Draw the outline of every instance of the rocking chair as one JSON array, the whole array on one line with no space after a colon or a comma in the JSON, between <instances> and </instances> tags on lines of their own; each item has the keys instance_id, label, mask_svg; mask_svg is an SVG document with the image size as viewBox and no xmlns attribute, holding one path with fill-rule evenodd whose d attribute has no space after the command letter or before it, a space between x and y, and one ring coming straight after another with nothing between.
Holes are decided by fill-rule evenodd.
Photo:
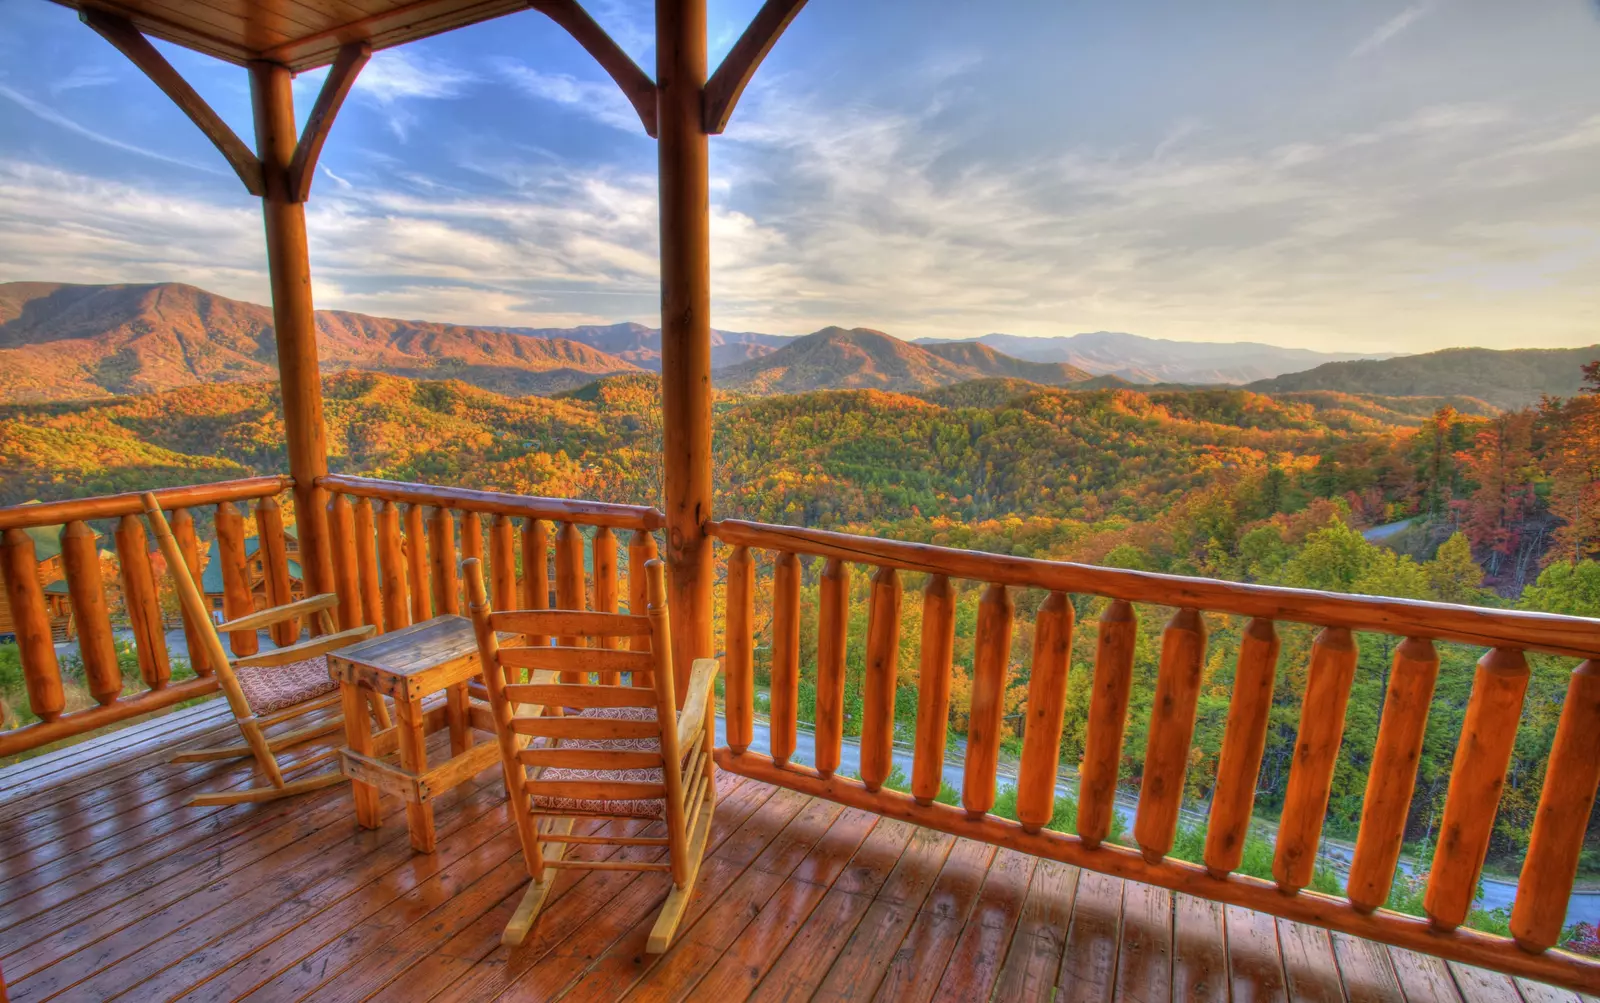
<instances>
[{"instance_id":1,"label":"rocking chair","mask_svg":"<svg viewBox=\"0 0 1600 1003\"><path fill-rule=\"evenodd\" d=\"M633 869L668 873L673 884L647 942L650 954L666 951L689 903L707 841L717 795L708 726L717 661L696 659L681 712L676 703L662 562L648 562L648 616L565 610L492 611L477 560L464 561L470 605L507 786L531 884L503 932L502 943L513 946L524 941L554 883L555 871L564 868ZM501 645L496 632L565 638L648 639L650 650L611 650L598 646ZM667 855L595 861L563 858L566 847L584 843L663 848ZM571 832L578 817L664 822L664 836L624 834L617 825L581 835ZM590 685L590 673L651 673L649 686ZM546 681L556 672L583 682ZM533 672L533 682L521 683L519 669ZM537 716L546 707L563 716ZM530 748L532 738L543 738L546 744Z\"/></svg>"},{"instance_id":2,"label":"rocking chair","mask_svg":"<svg viewBox=\"0 0 1600 1003\"><path fill-rule=\"evenodd\" d=\"M171 760L180 763L254 757L271 785L192 795L187 804L202 806L269 801L331 786L348 779L336 768L286 782L276 755L282 750L343 729L342 716L336 714L269 738L266 729L340 704L340 688L329 676L325 654L363 639L375 632L372 625L336 632L330 611L339 603L337 595L323 594L248 614L217 627L154 495L142 496L145 511L176 586L178 597L191 622L200 628L203 647L245 743L188 751ZM230 659L221 637L224 632L254 631L301 617L315 616L324 634L295 644ZM374 693L368 704L381 730L390 727L387 709ZM338 746L295 763L296 768L337 758Z\"/></svg>"}]
</instances>

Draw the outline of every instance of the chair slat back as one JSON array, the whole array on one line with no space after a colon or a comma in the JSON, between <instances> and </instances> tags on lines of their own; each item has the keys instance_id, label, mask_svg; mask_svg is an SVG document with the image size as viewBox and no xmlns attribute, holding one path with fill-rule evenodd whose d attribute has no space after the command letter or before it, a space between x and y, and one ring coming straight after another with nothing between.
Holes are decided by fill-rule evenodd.
<instances>
[{"instance_id":1,"label":"chair slat back","mask_svg":"<svg viewBox=\"0 0 1600 1003\"><path fill-rule=\"evenodd\" d=\"M669 833L682 840L684 807L677 733L677 708L664 582L659 560L647 564L649 612L643 616L568 610L491 610L478 561L463 562L483 666L483 675L493 708L507 782L513 789L513 802L526 805L527 794L592 801L665 798ZM563 772L542 780L551 769L610 771L659 769L659 780L589 778L578 781ZM596 684L592 677L601 672L649 673L650 686ZM649 650L627 650L599 646L598 639L649 638ZM560 640L559 645L503 642L496 632ZM580 681L522 681L525 672L554 673ZM562 747L577 739L596 744L577 749ZM531 738L546 739L544 746L528 748ZM654 710L654 720L642 714L641 710Z\"/></svg>"}]
</instances>

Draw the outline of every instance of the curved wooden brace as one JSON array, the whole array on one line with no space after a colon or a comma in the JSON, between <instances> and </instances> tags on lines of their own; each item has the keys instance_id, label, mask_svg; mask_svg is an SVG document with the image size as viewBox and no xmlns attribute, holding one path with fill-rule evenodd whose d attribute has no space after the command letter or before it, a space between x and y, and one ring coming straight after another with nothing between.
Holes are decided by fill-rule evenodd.
<instances>
[{"instance_id":1,"label":"curved wooden brace","mask_svg":"<svg viewBox=\"0 0 1600 1003\"><path fill-rule=\"evenodd\" d=\"M744 89L772 47L803 6L806 0L766 0L763 6L706 83L703 100L703 128L706 133L715 135L723 132Z\"/></svg>"},{"instance_id":2,"label":"curved wooden brace","mask_svg":"<svg viewBox=\"0 0 1600 1003\"><path fill-rule=\"evenodd\" d=\"M647 134L653 138L657 135L656 85L588 13L577 0L530 0L529 6L545 14L569 33L600 64L619 86L638 114Z\"/></svg>"},{"instance_id":3,"label":"curved wooden brace","mask_svg":"<svg viewBox=\"0 0 1600 1003\"><path fill-rule=\"evenodd\" d=\"M259 197L265 194L261 162L252 151L130 21L120 16L96 9L86 8L80 11L80 19L120 51L143 72L193 121L229 162L249 192Z\"/></svg>"},{"instance_id":4,"label":"curved wooden brace","mask_svg":"<svg viewBox=\"0 0 1600 1003\"><path fill-rule=\"evenodd\" d=\"M369 42L361 41L343 45L325 80L297 143L289 168L288 188L289 198L297 203L307 201L319 156L334 121L358 74L371 57L372 50Z\"/></svg>"}]
</instances>

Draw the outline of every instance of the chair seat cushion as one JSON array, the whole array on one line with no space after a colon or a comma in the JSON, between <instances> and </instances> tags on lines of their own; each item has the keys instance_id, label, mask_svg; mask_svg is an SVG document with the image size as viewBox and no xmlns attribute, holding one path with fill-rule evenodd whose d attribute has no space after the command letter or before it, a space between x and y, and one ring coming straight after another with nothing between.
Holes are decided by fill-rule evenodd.
<instances>
[{"instance_id":1,"label":"chair seat cushion","mask_svg":"<svg viewBox=\"0 0 1600 1003\"><path fill-rule=\"evenodd\" d=\"M538 794L536 781L530 787L532 804L536 810L548 812L565 812L656 819L665 818L665 800L661 798L619 800L555 797ZM551 766L539 773L538 781L585 782L607 782L622 781L663 784L662 770L657 768L603 770L577 769ZM558 748L574 750L649 752L659 753L661 744L657 737L613 739L562 739ZM654 708L589 708L576 715L581 718L599 718L615 720L656 721Z\"/></svg>"},{"instance_id":2,"label":"chair seat cushion","mask_svg":"<svg viewBox=\"0 0 1600 1003\"><path fill-rule=\"evenodd\" d=\"M258 715L268 714L334 691L338 685L330 676L325 655L274 666L248 666L236 668L235 672L246 700L253 712Z\"/></svg>"}]
</instances>

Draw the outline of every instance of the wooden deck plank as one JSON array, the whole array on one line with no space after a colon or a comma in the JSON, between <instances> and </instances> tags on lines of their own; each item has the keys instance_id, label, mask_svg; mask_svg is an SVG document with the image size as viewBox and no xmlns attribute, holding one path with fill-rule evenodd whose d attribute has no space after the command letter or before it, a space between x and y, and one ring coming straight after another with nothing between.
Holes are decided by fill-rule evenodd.
<instances>
[{"instance_id":1,"label":"wooden deck plank","mask_svg":"<svg viewBox=\"0 0 1600 1003\"><path fill-rule=\"evenodd\" d=\"M851 860L807 918L785 952L758 985L750 998L765 1001L809 1000L894 867L917 827L898 820L882 819L876 823Z\"/></svg>"},{"instance_id":2,"label":"wooden deck plank","mask_svg":"<svg viewBox=\"0 0 1600 1003\"><path fill-rule=\"evenodd\" d=\"M563 998L570 1001L623 999L641 980L644 999L684 999L794 869L810 854L842 812L842 807L814 800L806 803L754 860L748 862L712 855L701 869L694 896L687 907L677 935L666 954L650 955L644 950L656 917L653 912L641 919L591 966Z\"/></svg>"},{"instance_id":3,"label":"wooden deck plank","mask_svg":"<svg viewBox=\"0 0 1600 1003\"><path fill-rule=\"evenodd\" d=\"M1385 946L1337 932L1332 937L1334 952L1345 993L1351 1003L1404 1003L1404 997Z\"/></svg>"},{"instance_id":4,"label":"wooden deck plank","mask_svg":"<svg viewBox=\"0 0 1600 1003\"><path fill-rule=\"evenodd\" d=\"M1390 948L1388 953L1399 984L1407 1003L1462 1003L1462 997L1446 964L1437 958L1398 948Z\"/></svg>"},{"instance_id":5,"label":"wooden deck plank","mask_svg":"<svg viewBox=\"0 0 1600 1003\"><path fill-rule=\"evenodd\" d=\"M696 996L728 1003L747 998L779 958L835 880L849 864L877 822L877 816L858 809L848 809L835 820L805 859L789 874L695 986ZM674 973L662 969L649 980L657 984ZM647 991L643 985L637 991L642 994Z\"/></svg>"},{"instance_id":6,"label":"wooden deck plank","mask_svg":"<svg viewBox=\"0 0 1600 1003\"><path fill-rule=\"evenodd\" d=\"M994 998L1006 1000L1049 1000L1053 995L1070 924L1079 875L1078 868L1052 861L1041 861L1035 868L1021 915L994 988Z\"/></svg>"},{"instance_id":7,"label":"wooden deck plank","mask_svg":"<svg viewBox=\"0 0 1600 1003\"><path fill-rule=\"evenodd\" d=\"M1454 962L1446 962L1465 1003L1522 1003L1522 998L1514 983L1509 977L1472 966Z\"/></svg>"},{"instance_id":8,"label":"wooden deck plank","mask_svg":"<svg viewBox=\"0 0 1600 1003\"><path fill-rule=\"evenodd\" d=\"M1059 1003L1101 1003L1112 999L1118 963L1123 895L1123 880L1086 870L1080 873L1070 927L1057 982L1059 989L1056 999Z\"/></svg>"},{"instance_id":9,"label":"wooden deck plank","mask_svg":"<svg viewBox=\"0 0 1600 1003\"><path fill-rule=\"evenodd\" d=\"M994 846L965 839L958 839L907 935L896 952L878 988L876 1000L922 1003L931 998L975 905L989 866L996 852Z\"/></svg>"},{"instance_id":10,"label":"wooden deck plank","mask_svg":"<svg viewBox=\"0 0 1600 1003\"><path fill-rule=\"evenodd\" d=\"M1228 1003L1229 998L1227 949L1221 904L1178 892L1174 897L1174 940L1172 974L1172 999L1198 1003Z\"/></svg>"},{"instance_id":11,"label":"wooden deck plank","mask_svg":"<svg viewBox=\"0 0 1600 1003\"><path fill-rule=\"evenodd\" d=\"M943 866L955 838L932 830L918 829L913 834L895 867L827 972L817 990L817 998L844 1001L864 1001L872 998L884 973Z\"/></svg>"},{"instance_id":12,"label":"wooden deck plank","mask_svg":"<svg viewBox=\"0 0 1600 1003\"><path fill-rule=\"evenodd\" d=\"M1270 916L1230 905L1224 911L1226 933L1228 944L1231 994L1235 1003L1276 1003L1289 1000L1276 921Z\"/></svg>"},{"instance_id":13,"label":"wooden deck plank","mask_svg":"<svg viewBox=\"0 0 1600 1003\"><path fill-rule=\"evenodd\" d=\"M1580 1003L1580 996L1572 991L1555 987L1521 978L1517 978L1513 980L1525 1003Z\"/></svg>"},{"instance_id":14,"label":"wooden deck plank","mask_svg":"<svg viewBox=\"0 0 1600 1003\"><path fill-rule=\"evenodd\" d=\"M1000 849L996 854L990 866L973 912L953 950L933 997L934 1001L956 1001L988 998L1003 964L1039 861L1035 858L1009 849Z\"/></svg>"},{"instance_id":15,"label":"wooden deck plank","mask_svg":"<svg viewBox=\"0 0 1600 1003\"><path fill-rule=\"evenodd\" d=\"M1344 1003L1344 994L1339 971L1328 932L1320 928L1279 919L1278 923L1280 943L1290 998L1317 1003Z\"/></svg>"},{"instance_id":16,"label":"wooden deck plank","mask_svg":"<svg viewBox=\"0 0 1600 1003\"><path fill-rule=\"evenodd\" d=\"M645 959L644 948L660 905L671 885L665 874L650 874L630 887L633 897L619 896L511 986L511 995L527 994L527 987L538 986L540 995L559 988L559 996L585 975L593 960L631 956ZM790 853L797 863L806 850L784 839L786 832L793 841L806 829L794 825L814 803L807 798L783 789L768 802L771 810L757 813L703 862L690 908L698 914L710 904L707 897L718 895L763 857L779 859ZM629 933L637 939L627 943Z\"/></svg>"},{"instance_id":17,"label":"wooden deck plank","mask_svg":"<svg viewBox=\"0 0 1600 1003\"><path fill-rule=\"evenodd\" d=\"M1118 960L1116 997L1150 1002L1172 999L1172 955L1173 921L1171 892L1142 883L1129 881L1124 883L1122 939Z\"/></svg>"}]
</instances>

